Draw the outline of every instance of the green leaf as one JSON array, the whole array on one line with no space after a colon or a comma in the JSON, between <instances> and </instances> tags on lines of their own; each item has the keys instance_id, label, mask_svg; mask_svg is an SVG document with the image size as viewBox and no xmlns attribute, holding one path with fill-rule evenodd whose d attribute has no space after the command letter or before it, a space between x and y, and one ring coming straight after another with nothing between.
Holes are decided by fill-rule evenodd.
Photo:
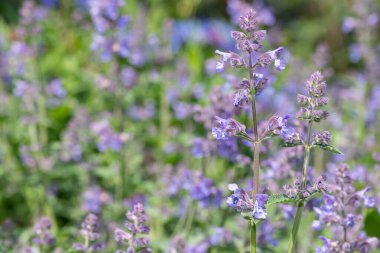
<instances>
[{"instance_id":1,"label":"green leaf","mask_svg":"<svg viewBox=\"0 0 380 253\"><path fill-rule=\"evenodd\" d=\"M297 142L293 143L288 143L283 140L281 140L280 145L283 147L293 147L298 146L303 144L302 141Z\"/></svg>"},{"instance_id":2,"label":"green leaf","mask_svg":"<svg viewBox=\"0 0 380 253\"><path fill-rule=\"evenodd\" d=\"M244 132L239 132L241 133L237 133L236 136L247 140L253 143L254 141L249 135Z\"/></svg>"},{"instance_id":3,"label":"green leaf","mask_svg":"<svg viewBox=\"0 0 380 253\"><path fill-rule=\"evenodd\" d=\"M310 196L306 198L306 201L308 201L314 198L318 198L321 197L322 194L320 192L316 191L314 192L310 195Z\"/></svg>"},{"instance_id":4,"label":"green leaf","mask_svg":"<svg viewBox=\"0 0 380 253\"><path fill-rule=\"evenodd\" d=\"M375 208L374 210L368 213L365 218L364 223L364 229L368 236L375 236L380 238L380 229L379 231L380 223L380 215Z\"/></svg>"},{"instance_id":5,"label":"green leaf","mask_svg":"<svg viewBox=\"0 0 380 253\"><path fill-rule=\"evenodd\" d=\"M270 195L268 200L267 205L277 204L288 203L293 203L297 202L297 198L291 198L284 194L272 194L274 195Z\"/></svg>"},{"instance_id":6,"label":"green leaf","mask_svg":"<svg viewBox=\"0 0 380 253\"><path fill-rule=\"evenodd\" d=\"M252 212L241 212L241 216L242 215L244 219L251 220L253 220L252 216Z\"/></svg>"},{"instance_id":7,"label":"green leaf","mask_svg":"<svg viewBox=\"0 0 380 253\"><path fill-rule=\"evenodd\" d=\"M314 148L312 147L317 147L330 152L332 153L339 154L343 154L340 150L335 147L334 147L330 145L315 144L311 147Z\"/></svg>"}]
</instances>

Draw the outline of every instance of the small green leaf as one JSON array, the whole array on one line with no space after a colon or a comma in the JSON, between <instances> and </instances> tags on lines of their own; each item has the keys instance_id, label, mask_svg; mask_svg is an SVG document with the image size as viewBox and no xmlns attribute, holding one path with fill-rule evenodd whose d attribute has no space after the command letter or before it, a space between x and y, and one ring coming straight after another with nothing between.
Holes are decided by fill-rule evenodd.
<instances>
[{"instance_id":1,"label":"small green leaf","mask_svg":"<svg viewBox=\"0 0 380 253\"><path fill-rule=\"evenodd\" d=\"M297 198L291 198L284 194L272 194L274 195L270 195L268 200L267 205L277 204L286 203L293 203L297 202Z\"/></svg>"},{"instance_id":2,"label":"small green leaf","mask_svg":"<svg viewBox=\"0 0 380 253\"><path fill-rule=\"evenodd\" d=\"M330 152L332 153L339 154L343 154L340 150L335 147L334 147L330 145L315 144L311 147L317 147Z\"/></svg>"},{"instance_id":3,"label":"small green leaf","mask_svg":"<svg viewBox=\"0 0 380 253\"><path fill-rule=\"evenodd\" d=\"M288 143L283 140L280 142L280 145L283 147L293 147L298 146L303 144L302 141L297 142L293 143Z\"/></svg>"},{"instance_id":4,"label":"small green leaf","mask_svg":"<svg viewBox=\"0 0 380 253\"><path fill-rule=\"evenodd\" d=\"M250 212L241 212L241 216L242 215L244 219L251 220L253 220L252 215L252 213Z\"/></svg>"},{"instance_id":5,"label":"small green leaf","mask_svg":"<svg viewBox=\"0 0 380 253\"><path fill-rule=\"evenodd\" d=\"M314 191L310 196L306 198L306 201L308 201L314 198L318 198L321 197L321 193L317 191Z\"/></svg>"},{"instance_id":6,"label":"small green leaf","mask_svg":"<svg viewBox=\"0 0 380 253\"><path fill-rule=\"evenodd\" d=\"M244 132L240 132L236 134L236 136L242 138L251 142L255 142L254 141L249 135Z\"/></svg>"}]
</instances>

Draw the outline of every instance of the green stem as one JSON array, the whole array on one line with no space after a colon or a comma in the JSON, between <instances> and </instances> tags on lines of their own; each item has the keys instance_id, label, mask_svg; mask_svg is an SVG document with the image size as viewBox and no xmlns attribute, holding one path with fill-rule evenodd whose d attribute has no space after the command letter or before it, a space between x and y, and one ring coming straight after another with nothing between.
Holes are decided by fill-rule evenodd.
<instances>
[{"instance_id":1,"label":"green stem","mask_svg":"<svg viewBox=\"0 0 380 253\"><path fill-rule=\"evenodd\" d=\"M296 241L299 228L302 215L303 207L303 201L300 201L298 204L297 210L293 225L291 237L289 243L288 249L288 253L293 253L295 248Z\"/></svg>"},{"instance_id":2,"label":"green stem","mask_svg":"<svg viewBox=\"0 0 380 253\"><path fill-rule=\"evenodd\" d=\"M124 101L124 92L122 82L120 78L121 70L121 66L122 64L120 58L115 56L114 58L115 64L113 67L113 72L115 77L116 89L114 94L115 98L115 106L116 116L118 120L118 129L119 133L123 133L125 130L125 124ZM125 196L125 188L127 184L126 175L126 169L125 152L126 154L125 146L122 147L119 153L119 174L120 178L119 182L121 184L117 186L119 188L117 192L118 192L118 200L120 204Z\"/></svg>"},{"instance_id":3,"label":"green stem","mask_svg":"<svg viewBox=\"0 0 380 253\"><path fill-rule=\"evenodd\" d=\"M256 108L255 94L254 85L254 74L254 70L252 62L252 57L250 52L249 55L249 62L250 80L250 84L252 89L251 96L252 118L254 134L254 150L252 167L253 177L254 186L253 193L253 201L255 201L256 197L257 192L258 194L259 184L259 163L260 145L258 133L257 115Z\"/></svg>"},{"instance_id":4,"label":"green stem","mask_svg":"<svg viewBox=\"0 0 380 253\"><path fill-rule=\"evenodd\" d=\"M251 223L251 253L256 253L256 225L252 220Z\"/></svg>"},{"instance_id":5,"label":"green stem","mask_svg":"<svg viewBox=\"0 0 380 253\"><path fill-rule=\"evenodd\" d=\"M259 183L259 176L260 152L260 142L255 142L254 147L254 158L252 166L254 183L253 196L253 201L257 200L256 199L256 194L258 193Z\"/></svg>"},{"instance_id":6,"label":"green stem","mask_svg":"<svg viewBox=\"0 0 380 253\"><path fill-rule=\"evenodd\" d=\"M309 121L308 128L307 138L307 142L305 146L305 156L303 168L303 174L302 183L301 185L303 189L306 186L308 170L309 166L310 154L310 143L311 137L312 121Z\"/></svg>"},{"instance_id":7,"label":"green stem","mask_svg":"<svg viewBox=\"0 0 380 253\"><path fill-rule=\"evenodd\" d=\"M197 206L193 203L191 203L189 207L190 208L188 217L187 218L185 225L185 229L184 229L186 237L187 236L188 236L191 230L192 225L197 211Z\"/></svg>"},{"instance_id":8,"label":"green stem","mask_svg":"<svg viewBox=\"0 0 380 253\"><path fill-rule=\"evenodd\" d=\"M296 242L302 215L304 203L304 200L301 200L298 202L296 214L293 225L292 230L291 238L290 239L288 249L288 253L293 253L295 249ZM310 143L311 137L312 121L309 121L308 124L307 142L305 145L305 155L303 167L303 174L301 186L301 189L305 188L307 180L307 176L308 172L310 157Z\"/></svg>"},{"instance_id":9,"label":"green stem","mask_svg":"<svg viewBox=\"0 0 380 253\"><path fill-rule=\"evenodd\" d=\"M256 200L256 196L258 192L259 188L259 183L260 151L260 143L258 133L257 113L256 110L255 92L254 85L254 67L252 61L252 55L253 54L249 53L249 61L250 83L251 89L252 89L251 93L251 97L252 117L254 134L253 157L252 167L254 188L252 193L253 197L253 202L257 201ZM251 229L251 253L256 252L256 226L252 220Z\"/></svg>"}]
</instances>

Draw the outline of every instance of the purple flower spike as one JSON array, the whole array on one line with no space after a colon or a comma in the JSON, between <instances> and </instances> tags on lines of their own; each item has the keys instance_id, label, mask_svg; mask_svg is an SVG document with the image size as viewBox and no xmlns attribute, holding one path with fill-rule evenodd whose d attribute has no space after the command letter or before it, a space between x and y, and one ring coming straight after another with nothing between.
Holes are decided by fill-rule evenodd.
<instances>
[{"instance_id":1,"label":"purple flower spike","mask_svg":"<svg viewBox=\"0 0 380 253\"><path fill-rule=\"evenodd\" d=\"M47 217L42 217L33 227L34 238L32 240L34 244L39 245L45 246L52 245L55 243L55 238L52 233L51 231L52 225L51 220Z\"/></svg>"},{"instance_id":2,"label":"purple flower spike","mask_svg":"<svg viewBox=\"0 0 380 253\"><path fill-rule=\"evenodd\" d=\"M128 247L126 251L120 250L116 252L151 252L151 248L148 248L149 244L149 238L141 236L150 232L150 227L145 224L147 222L148 218L145 212L143 205L139 203L137 203L130 212L129 210L126 215L127 219L125 223L126 231L117 227L114 232L114 237L115 241L121 245L125 243Z\"/></svg>"}]
</instances>

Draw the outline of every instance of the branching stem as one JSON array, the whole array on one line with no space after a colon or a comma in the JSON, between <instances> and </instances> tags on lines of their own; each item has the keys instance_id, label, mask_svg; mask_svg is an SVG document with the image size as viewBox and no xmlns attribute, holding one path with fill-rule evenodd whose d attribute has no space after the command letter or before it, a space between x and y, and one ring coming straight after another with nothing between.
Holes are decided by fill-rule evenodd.
<instances>
[{"instance_id":1,"label":"branching stem","mask_svg":"<svg viewBox=\"0 0 380 253\"><path fill-rule=\"evenodd\" d=\"M296 241L299 228L302 216L303 209L304 205L304 200L300 200L297 205L297 209L293 224L291 237L289 243L288 249L288 253L293 253L295 250ZM310 145L311 137L312 121L309 121L308 124L307 141L305 145L305 155L303 167L303 175L301 185L301 189L305 188L307 180L307 177L310 159Z\"/></svg>"}]
</instances>

